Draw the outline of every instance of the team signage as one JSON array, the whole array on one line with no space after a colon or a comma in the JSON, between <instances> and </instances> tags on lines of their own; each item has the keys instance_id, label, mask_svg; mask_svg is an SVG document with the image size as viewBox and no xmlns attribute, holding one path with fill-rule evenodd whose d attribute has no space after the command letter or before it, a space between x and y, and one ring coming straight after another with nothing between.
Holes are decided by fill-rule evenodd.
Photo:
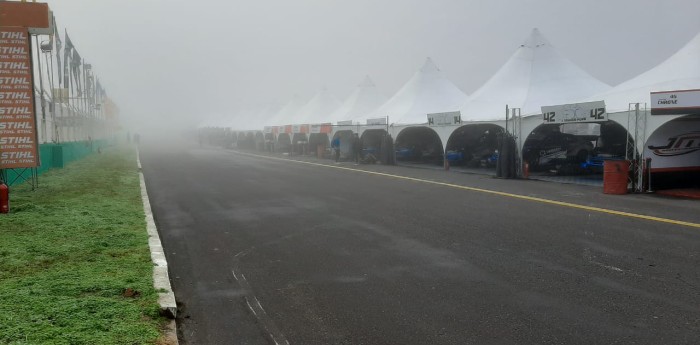
<instances>
[{"instance_id":1,"label":"team signage","mask_svg":"<svg viewBox=\"0 0 700 345\"><path fill-rule=\"evenodd\" d=\"M689 90L669 91L651 92L651 115L671 115L700 114L700 89L698 90Z\"/></svg>"},{"instance_id":2,"label":"team signage","mask_svg":"<svg viewBox=\"0 0 700 345\"><path fill-rule=\"evenodd\" d=\"M606 111L604 101L593 101L595 102L590 102L541 107L544 123L576 123L599 122L608 120L608 115Z\"/></svg>"},{"instance_id":3,"label":"team signage","mask_svg":"<svg viewBox=\"0 0 700 345\"><path fill-rule=\"evenodd\" d=\"M700 170L700 120L692 119L680 119L668 122L655 131L649 138L646 144L644 156L651 159L652 172L692 170Z\"/></svg>"},{"instance_id":4,"label":"team signage","mask_svg":"<svg viewBox=\"0 0 700 345\"><path fill-rule=\"evenodd\" d=\"M29 33L27 28L11 27L0 27L0 168L31 168L39 165L35 116L31 56L29 42Z\"/></svg>"},{"instance_id":5,"label":"team signage","mask_svg":"<svg viewBox=\"0 0 700 345\"><path fill-rule=\"evenodd\" d=\"M461 114L458 110L457 112L453 112L437 113L427 114L428 125L444 125L461 124Z\"/></svg>"},{"instance_id":6,"label":"team signage","mask_svg":"<svg viewBox=\"0 0 700 345\"><path fill-rule=\"evenodd\" d=\"M367 125L386 125L387 123L387 118L385 117L381 117L383 118L377 118L367 119L366 122Z\"/></svg>"},{"instance_id":7,"label":"team signage","mask_svg":"<svg viewBox=\"0 0 700 345\"><path fill-rule=\"evenodd\" d=\"M291 126L293 135L294 134L303 133L308 133L309 131L309 126L308 124L304 124L302 125L293 125Z\"/></svg>"},{"instance_id":8,"label":"team signage","mask_svg":"<svg viewBox=\"0 0 700 345\"><path fill-rule=\"evenodd\" d=\"M330 123L326 123L322 124L314 124L310 125L310 133L314 134L325 133L331 133L332 129L332 124Z\"/></svg>"}]
</instances>

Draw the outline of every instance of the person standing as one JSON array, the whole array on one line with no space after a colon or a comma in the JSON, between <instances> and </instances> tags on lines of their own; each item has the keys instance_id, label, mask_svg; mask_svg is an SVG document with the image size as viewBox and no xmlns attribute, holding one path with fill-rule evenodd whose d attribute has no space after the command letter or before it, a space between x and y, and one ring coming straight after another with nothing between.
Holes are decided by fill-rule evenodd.
<instances>
[{"instance_id":1,"label":"person standing","mask_svg":"<svg viewBox=\"0 0 700 345\"><path fill-rule=\"evenodd\" d=\"M333 140L331 144L332 147L334 151L335 163L339 162L340 152L340 136L336 136Z\"/></svg>"}]
</instances>

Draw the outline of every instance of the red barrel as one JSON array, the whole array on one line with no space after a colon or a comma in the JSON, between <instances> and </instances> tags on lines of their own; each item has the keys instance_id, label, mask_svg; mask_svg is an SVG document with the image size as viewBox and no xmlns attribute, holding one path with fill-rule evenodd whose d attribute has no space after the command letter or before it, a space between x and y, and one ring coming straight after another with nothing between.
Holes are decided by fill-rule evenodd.
<instances>
[{"instance_id":1,"label":"red barrel","mask_svg":"<svg viewBox=\"0 0 700 345\"><path fill-rule=\"evenodd\" d=\"M628 191L628 181L630 161L624 160L606 160L604 163L604 171L603 190L604 194L626 194Z\"/></svg>"}]
</instances>

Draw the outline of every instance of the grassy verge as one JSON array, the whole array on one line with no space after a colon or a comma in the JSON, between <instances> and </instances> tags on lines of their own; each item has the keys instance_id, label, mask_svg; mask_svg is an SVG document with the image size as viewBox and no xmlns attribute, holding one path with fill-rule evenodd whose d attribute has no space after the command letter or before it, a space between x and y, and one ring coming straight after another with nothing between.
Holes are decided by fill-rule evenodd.
<instances>
[{"instance_id":1,"label":"grassy verge","mask_svg":"<svg viewBox=\"0 0 700 345\"><path fill-rule=\"evenodd\" d=\"M11 189L11 214L0 216L0 344L152 344L157 342L163 320L158 315L157 294L152 285L152 271L134 151L126 148L114 148L72 164L63 169L50 171L40 176L40 188L33 192L25 184Z\"/></svg>"}]
</instances>

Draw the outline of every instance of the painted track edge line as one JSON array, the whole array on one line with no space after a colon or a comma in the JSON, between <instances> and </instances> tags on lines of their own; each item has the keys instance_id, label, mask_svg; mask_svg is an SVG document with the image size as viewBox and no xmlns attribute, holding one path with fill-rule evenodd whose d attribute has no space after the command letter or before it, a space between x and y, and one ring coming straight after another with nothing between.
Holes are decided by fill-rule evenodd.
<instances>
[{"instance_id":1,"label":"painted track edge line","mask_svg":"<svg viewBox=\"0 0 700 345\"><path fill-rule=\"evenodd\" d=\"M141 193L148 236L148 242L152 260L154 265L153 272L153 283L156 290L165 290L165 292L158 292L158 301L160 308L161 314L171 319L163 332L163 337L167 339L169 344L179 345L177 334L177 326L175 319L177 312L177 306L175 297L171 285L168 273L168 265L155 223L142 169L139 150L136 148L136 158L140 184Z\"/></svg>"},{"instance_id":2,"label":"painted track edge line","mask_svg":"<svg viewBox=\"0 0 700 345\"><path fill-rule=\"evenodd\" d=\"M567 202L548 199L486 189L466 186L449 183L391 174L352 168L304 161L285 158L267 156L254 154L233 150L231 151L239 154L266 159L283 161L342 170L351 171L380 176L395 178L412 181L443 186L453 188L501 196L530 201L543 203L565 207L578 209L607 214L664 223L696 228L700 228L700 223L677 220L628 212L601 208Z\"/></svg>"}]
</instances>

